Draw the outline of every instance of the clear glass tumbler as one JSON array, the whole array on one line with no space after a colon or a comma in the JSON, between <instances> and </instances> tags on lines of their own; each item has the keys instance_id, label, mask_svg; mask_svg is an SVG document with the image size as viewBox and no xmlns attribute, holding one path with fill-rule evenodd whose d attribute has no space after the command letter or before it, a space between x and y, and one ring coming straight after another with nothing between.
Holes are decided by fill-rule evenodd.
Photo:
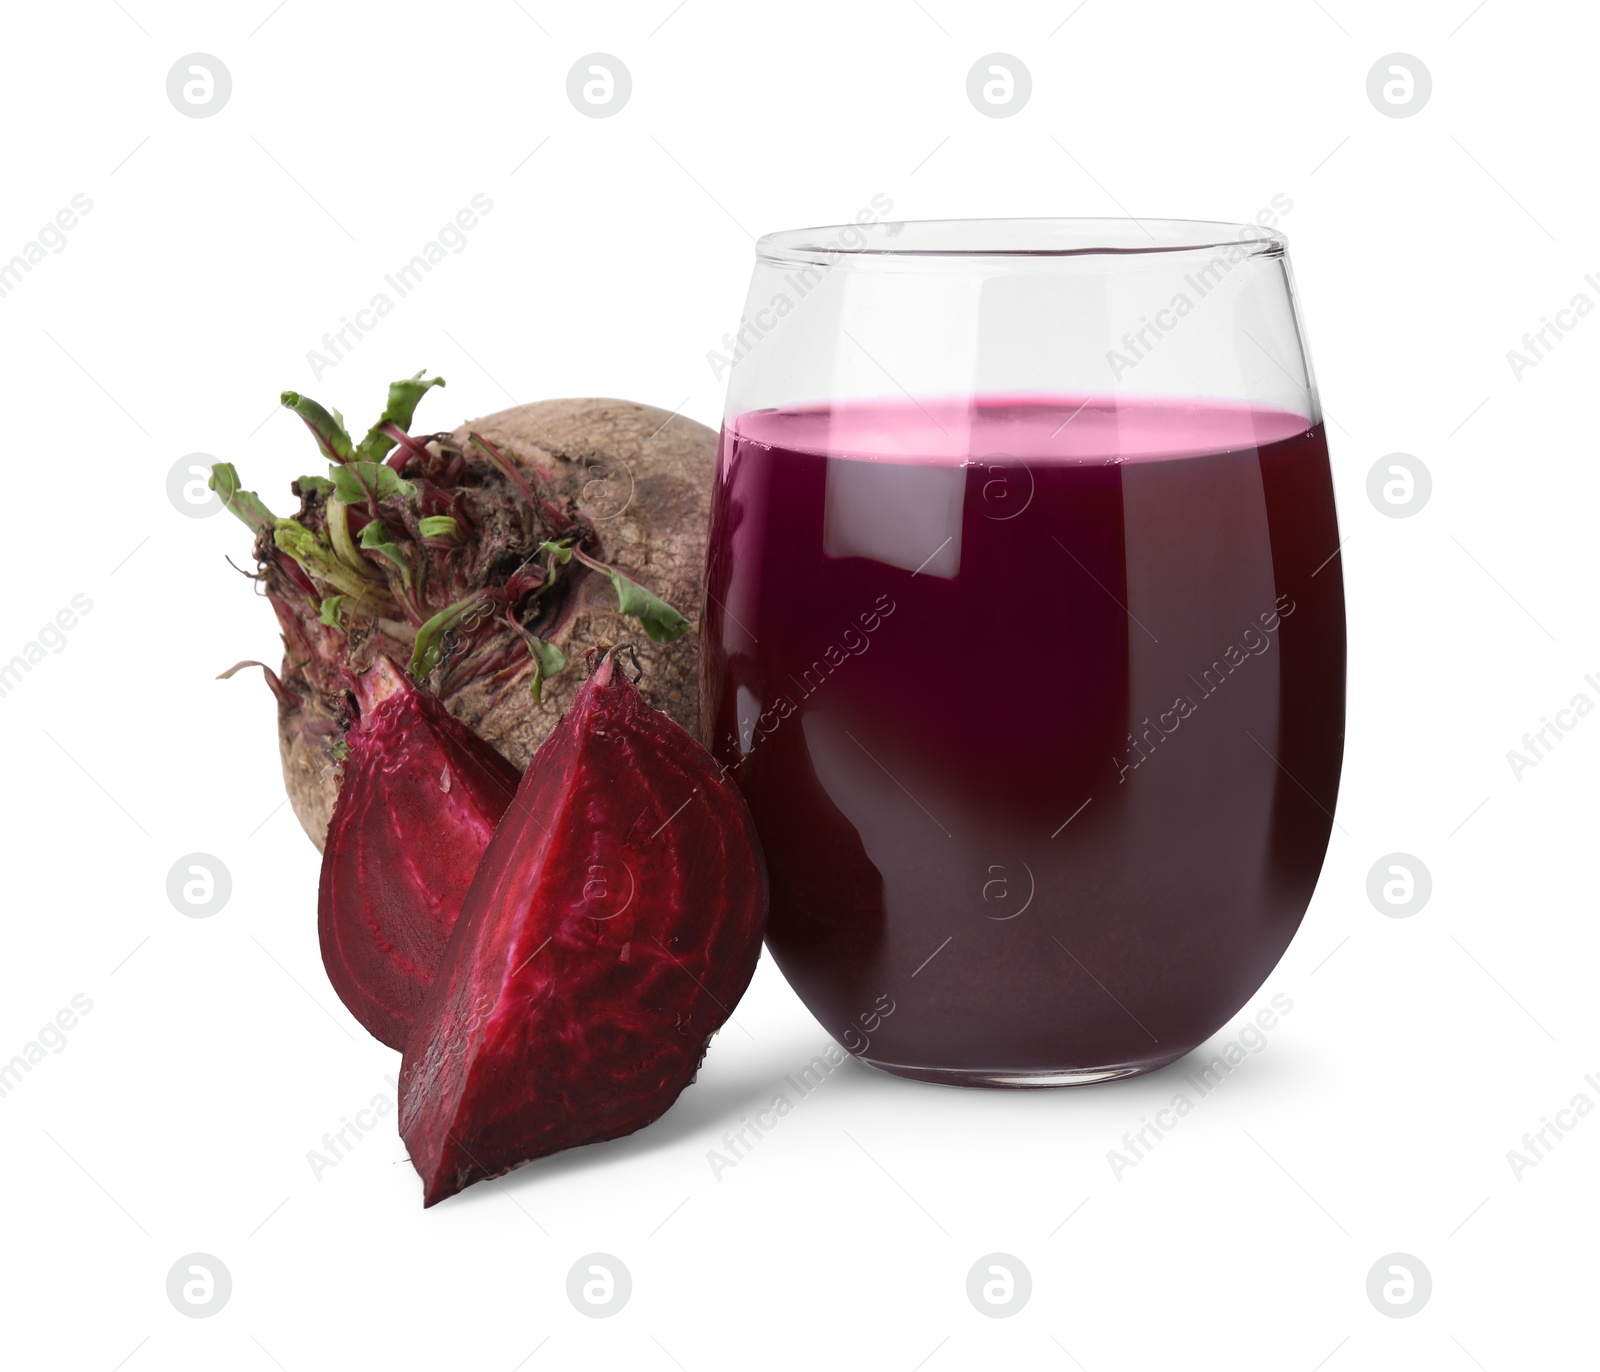
<instances>
[{"instance_id":1,"label":"clear glass tumbler","mask_svg":"<svg viewBox=\"0 0 1600 1372\"><path fill-rule=\"evenodd\" d=\"M1188 221L1013 220L857 224L763 237L731 377L715 490L703 624L703 724L714 751L751 805L772 878L768 947L799 996L847 1050L884 1071L948 1084L1074 1085L1151 1070L1188 1053L1241 1009L1279 960L1306 910L1326 851L1342 763L1346 634L1339 539L1323 426L1283 237L1263 228Z\"/></svg>"}]
</instances>

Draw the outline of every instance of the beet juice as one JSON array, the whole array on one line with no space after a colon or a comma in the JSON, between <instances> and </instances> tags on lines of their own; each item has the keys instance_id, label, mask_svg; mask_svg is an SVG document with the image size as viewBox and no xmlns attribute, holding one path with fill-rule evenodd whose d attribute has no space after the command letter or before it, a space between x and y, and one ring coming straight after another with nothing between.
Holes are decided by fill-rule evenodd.
<instances>
[{"instance_id":1,"label":"beet juice","mask_svg":"<svg viewBox=\"0 0 1600 1372\"><path fill-rule=\"evenodd\" d=\"M1321 424L1281 409L1219 401L1001 395L767 408L731 417L724 431L710 537L702 696L707 742L751 805L771 876L768 945L788 980L832 1035L867 1063L904 1075L965 1084L1065 1084L1147 1070L1189 1052L1239 1010L1279 960L1308 905L1329 838L1342 761L1345 678L1344 596L1328 456Z\"/></svg>"}]
</instances>

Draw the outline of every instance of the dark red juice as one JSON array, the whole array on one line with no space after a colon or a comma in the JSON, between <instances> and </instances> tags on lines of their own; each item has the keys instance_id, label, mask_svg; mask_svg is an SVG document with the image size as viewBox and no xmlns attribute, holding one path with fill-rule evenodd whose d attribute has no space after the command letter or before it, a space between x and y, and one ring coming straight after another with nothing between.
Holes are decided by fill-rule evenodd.
<instances>
[{"instance_id":1,"label":"dark red juice","mask_svg":"<svg viewBox=\"0 0 1600 1372\"><path fill-rule=\"evenodd\" d=\"M750 803L766 852L773 894L767 942L786 977L831 1034L873 1064L932 1079L1027 1083L1086 1080L1161 1064L1194 1048L1245 1004L1281 956L1307 907L1329 839L1342 758L1345 678L1344 604L1330 471L1322 428L1294 415L1220 403L996 397L975 402L905 401L752 412L725 428L711 533L702 699L708 740Z\"/></svg>"}]
</instances>

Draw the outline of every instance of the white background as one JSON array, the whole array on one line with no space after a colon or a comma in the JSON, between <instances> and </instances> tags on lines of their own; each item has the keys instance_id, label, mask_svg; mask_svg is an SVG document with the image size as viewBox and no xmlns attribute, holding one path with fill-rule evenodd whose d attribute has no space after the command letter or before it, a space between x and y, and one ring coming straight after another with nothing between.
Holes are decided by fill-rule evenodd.
<instances>
[{"instance_id":1,"label":"white background","mask_svg":"<svg viewBox=\"0 0 1600 1372\"><path fill-rule=\"evenodd\" d=\"M1284 0L1269 4L723 3L216 4L89 0L8 10L1 260L82 192L94 208L0 303L0 371L9 405L0 658L9 658L79 592L94 609L0 704L7 865L0 1060L81 993L94 1008L0 1103L5 1363L83 1369L739 1367L1501 1369L1575 1365L1591 1355L1598 1119L1587 1117L1519 1181L1505 1155L1600 1072L1593 976L1594 715L1517 781L1505 753L1600 673L1594 618L1593 316L1518 381L1505 354L1600 272L1592 157L1597 16L1585 6ZM1268 1042L1120 1180L1106 1154L1180 1088L1184 1063L1149 1078L1067 1092L958 1092L887 1079L849 1062L719 1181L706 1152L827 1042L769 961L681 1103L642 1135L539 1163L427 1212L390 1118L317 1179L306 1153L386 1086L399 1061L355 1026L324 981L314 932L317 855L282 802L270 697L257 676L212 679L237 658L277 655L272 617L222 559L249 550L235 521L180 516L163 483L184 453L227 459L279 506L315 454L276 393L301 388L366 424L390 379L426 365L449 378L421 412L429 428L544 396L620 395L717 423L723 390L705 356L738 321L756 232L849 219L883 192L898 216L1133 214L1249 219L1280 192L1332 439L1350 609L1350 724L1338 829L1304 928L1260 995L1294 1002ZM450 259L320 380L305 355L479 191L495 206ZM1390 851L1414 853L1433 874L1432 901L1411 919L1384 918L1366 898L1367 871ZM582 118L565 96L568 67L597 50L628 64L634 94L615 118ZM1015 118L982 118L965 97L967 69L998 50L1029 66L1034 95ZM567 1269L594 1250L627 1264L634 1295L615 1318L586 1319L565 1296ZM986 1319L965 1298L968 1268L997 1250L1027 1265L1034 1294L1014 1319ZM1367 470L1394 450L1419 456L1435 485L1420 515L1386 519L1366 498ZM1400 1250L1432 1271L1432 1301L1412 1319L1385 1319L1366 1298L1368 1268ZM168 1268L196 1250L228 1266L234 1294L215 1317L184 1319L165 1296ZM165 95L168 68L192 51L222 59L234 93L214 118L182 118ZM183 918L164 893L171 864L198 850L230 869L232 900L211 919ZM1413 118L1384 118L1366 98L1368 68L1396 50L1428 65L1433 97Z\"/></svg>"}]
</instances>

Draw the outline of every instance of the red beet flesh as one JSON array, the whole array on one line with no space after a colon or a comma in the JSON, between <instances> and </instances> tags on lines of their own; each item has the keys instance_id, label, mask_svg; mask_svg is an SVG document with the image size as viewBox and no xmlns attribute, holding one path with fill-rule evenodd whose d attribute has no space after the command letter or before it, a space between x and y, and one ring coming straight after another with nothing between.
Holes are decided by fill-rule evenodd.
<instances>
[{"instance_id":1,"label":"red beet flesh","mask_svg":"<svg viewBox=\"0 0 1600 1372\"><path fill-rule=\"evenodd\" d=\"M429 1206L471 1184L559 1150L628 1134L659 1118L694 1077L710 1036L724 1023L747 986L758 960L767 904L766 874L747 808L706 751L668 716L649 707L609 657L580 690L564 720L538 750L476 873L436 978L406 1044L400 1080L399 1124Z\"/></svg>"},{"instance_id":2,"label":"red beet flesh","mask_svg":"<svg viewBox=\"0 0 1600 1372\"><path fill-rule=\"evenodd\" d=\"M434 695L416 687L385 660L378 661L361 684L362 716L350 730L342 784L328 831L320 877L318 919L322 956L329 979L344 1005L378 1040L400 1050L439 966L467 888L499 820L511 802L520 779L516 769L470 729L453 718Z\"/></svg>"}]
</instances>

